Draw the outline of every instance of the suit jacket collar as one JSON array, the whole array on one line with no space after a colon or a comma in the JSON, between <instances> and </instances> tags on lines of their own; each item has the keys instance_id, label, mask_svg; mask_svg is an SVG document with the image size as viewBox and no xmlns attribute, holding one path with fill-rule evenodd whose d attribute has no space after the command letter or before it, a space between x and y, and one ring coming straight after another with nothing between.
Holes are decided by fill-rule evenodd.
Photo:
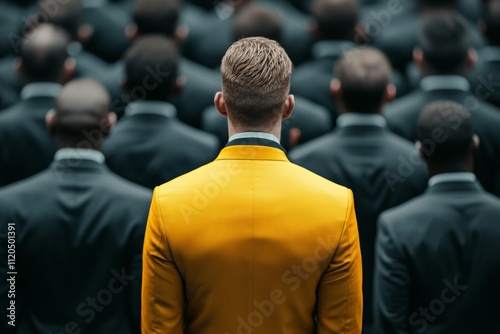
<instances>
[{"instance_id":1,"label":"suit jacket collar","mask_svg":"<svg viewBox=\"0 0 500 334\"><path fill-rule=\"evenodd\" d=\"M342 128L355 126L356 127L360 126L367 127L374 127L385 128L387 123L385 119L382 115L376 114L367 114L351 112L349 113L341 114L337 119L337 128Z\"/></svg>"},{"instance_id":2,"label":"suit jacket collar","mask_svg":"<svg viewBox=\"0 0 500 334\"><path fill-rule=\"evenodd\" d=\"M228 143L224 149L220 153L216 160L267 160L289 162L288 158L286 156L284 148L280 145L271 140L252 138L245 139L238 139Z\"/></svg>"},{"instance_id":3,"label":"suit jacket collar","mask_svg":"<svg viewBox=\"0 0 500 334\"><path fill-rule=\"evenodd\" d=\"M21 94L21 99L24 100L41 97L48 98L56 98L62 89L62 85L57 83L47 82L39 82L33 83L28 84L22 89Z\"/></svg>"},{"instance_id":4,"label":"suit jacket collar","mask_svg":"<svg viewBox=\"0 0 500 334\"><path fill-rule=\"evenodd\" d=\"M433 75L422 78L420 82L420 88L424 91L447 90L457 90L465 92L469 92L471 88L469 83L467 79L461 76L457 75Z\"/></svg>"},{"instance_id":5,"label":"suit jacket collar","mask_svg":"<svg viewBox=\"0 0 500 334\"><path fill-rule=\"evenodd\" d=\"M465 182L442 182L428 188L426 192L430 194L437 193L445 193L466 192L475 192L479 193L484 191L481 185L477 181L471 182L463 181Z\"/></svg>"},{"instance_id":6,"label":"suit jacket collar","mask_svg":"<svg viewBox=\"0 0 500 334\"><path fill-rule=\"evenodd\" d=\"M163 116L167 118L175 118L177 113L174 105L170 103L161 101L148 101L143 100L131 102L126 108L125 111L125 116L130 117L128 116L143 115L145 114L150 115L158 115Z\"/></svg>"}]
</instances>

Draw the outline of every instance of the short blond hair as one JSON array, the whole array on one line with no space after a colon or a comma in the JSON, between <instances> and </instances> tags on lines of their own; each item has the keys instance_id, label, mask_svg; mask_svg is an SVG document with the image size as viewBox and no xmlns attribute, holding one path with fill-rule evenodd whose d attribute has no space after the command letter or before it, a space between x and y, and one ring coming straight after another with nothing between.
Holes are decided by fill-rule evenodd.
<instances>
[{"instance_id":1,"label":"short blond hair","mask_svg":"<svg viewBox=\"0 0 500 334\"><path fill-rule=\"evenodd\" d=\"M292 63L285 51L276 41L261 37L251 37L242 39L234 43L227 51L222 60L221 70L222 78L222 90L229 118L233 123L250 128L257 128L270 125L277 121L281 113L290 89L290 79L292 71Z\"/></svg>"}]
</instances>

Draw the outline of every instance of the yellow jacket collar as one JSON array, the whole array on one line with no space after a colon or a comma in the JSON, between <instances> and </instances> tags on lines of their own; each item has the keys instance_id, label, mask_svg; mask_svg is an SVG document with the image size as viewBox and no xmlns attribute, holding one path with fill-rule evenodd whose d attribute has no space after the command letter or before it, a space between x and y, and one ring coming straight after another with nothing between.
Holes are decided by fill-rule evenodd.
<instances>
[{"instance_id":1,"label":"yellow jacket collar","mask_svg":"<svg viewBox=\"0 0 500 334\"><path fill-rule=\"evenodd\" d=\"M229 146L223 149L220 153L216 160L267 160L282 161L289 162L289 161L285 153L281 150L277 148L267 146L253 145L237 145L233 146Z\"/></svg>"}]
</instances>

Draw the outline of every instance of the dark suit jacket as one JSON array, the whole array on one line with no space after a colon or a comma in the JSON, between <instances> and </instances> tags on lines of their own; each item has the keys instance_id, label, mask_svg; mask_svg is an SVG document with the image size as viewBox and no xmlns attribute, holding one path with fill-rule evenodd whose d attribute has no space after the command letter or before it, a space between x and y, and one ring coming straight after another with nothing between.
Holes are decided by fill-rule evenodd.
<instances>
[{"instance_id":1,"label":"dark suit jacket","mask_svg":"<svg viewBox=\"0 0 500 334\"><path fill-rule=\"evenodd\" d=\"M397 134L411 141L416 141L416 134L418 118L425 106L432 102L444 100L450 100L465 105L471 113L471 117L474 131L480 138L480 146L475 158L475 172L481 184L488 191L500 197L500 134L498 130L500 122L500 109L493 106L478 99L469 92L451 87L448 89L434 89L426 91L420 89L391 103L385 110L385 115L390 129Z\"/></svg>"},{"instance_id":2,"label":"dark suit jacket","mask_svg":"<svg viewBox=\"0 0 500 334\"><path fill-rule=\"evenodd\" d=\"M500 47L495 47L489 46L478 50L478 62L476 67L469 77L473 88L473 91L477 97L493 104L500 108Z\"/></svg>"},{"instance_id":3,"label":"dark suit jacket","mask_svg":"<svg viewBox=\"0 0 500 334\"><path fill-rule=\"evenodd\" d=\"M359 230L363 264L364 325L372 324L372 289L374 258L374 244L376 232L376 221L381 212L404 202L420 194L425 190L427 179L427 174L417 152L412 144L391 133L388 129L375 126L357 126L353 125L337 129L333 132L310 142L290 152L290 160L324 177L331 181L347 187L353 190Z\"/></svg>"},{"instance_id":4,"label":"dark suit jacket","mask_svg":"<svg viewBox=\"0 0 500 334\"><path fill-rule=\"evenodd\" d=\"M303 98L296 96L296 105L290 118L283 121L281 136L281 143L285 149L290 149L290 130L297 127L301 132L298 144L304 143L320 136L328 132L331 128L332 122L327 110L321 106L315 104ZM217 136L221 145L224 146L228 139L228 132L227 119L218 113L215 107L208 107L203 114L203 118L202 129Z\"/></svg>"},{"instance_id":5,"label":"dark suit jacket","mask_svg":"<svg viewBox=\"0 0 500 334\"><path fill-rule=\"evenodd\" d=\"M54 107L54 97L33 97L26 100L21 101L0 113L0 187L38 173L49 166L57 149L56 141L51 135L46 127L45 118L48 111Z\"/></svg>"},{"instance_id":6,"label":"dark suit jacket","mask_svg":"<svg viewBox=\"0 0 500 334\"><path fill-rule=\"evenodd\" d=\"M500 236L500 199L485 193L477 183L464 182L460 183L440 183L432 187L423 195L398 207L384 213L380 216L376 250L375 307L376 334L424 333L454 333L459 334L482 333L499 333L500 296L500 252L498 248Z\"/></svg>"},{"instance_id":7,"label":"dark suit jacket","mask_svg":"<svg viewBox=\"0 0 500 334\"><path fill-rule=\"evenodd\" d=\"M153 188L201 166L215 159L219 151L219 143L216 137L185 125L174 117L169 117L162 115L142 113L137 115L126 116L119 122L105 142L103 149L106 156L107 163L110 169L129 180L147 187ZM147 106L143 106L142 112L147 112Z\"/></svg>"},{"instance_id":8,"label":"dark suit jacket","mask_svg":"<svg viewBox=\"0 0 500 334\"><path fill-rule=\"evenodd\" d=\"M105 166L94 161L79 159L55 161L49 169L33 177L0 189L0 231L3 235L0 250L1 256L0 269L3 279L0 290L2 309L2 319L6 319L7 290L5 283L6 267L7 252L5 235L8 223L14 223L16 234L16 320L15 334L57 333L80 330L84 333L139 333L142 245L151 195L150 191L129 182L111 173Z\"/></svg>"}]
</instances>

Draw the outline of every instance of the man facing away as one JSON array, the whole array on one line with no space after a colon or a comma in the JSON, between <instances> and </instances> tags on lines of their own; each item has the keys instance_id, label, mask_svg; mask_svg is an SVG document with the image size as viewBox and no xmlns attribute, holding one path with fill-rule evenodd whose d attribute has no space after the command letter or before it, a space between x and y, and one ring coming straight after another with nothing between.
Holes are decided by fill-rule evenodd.
<instances>
[{"instance_id":1,"label":"man facing away","mask_svg":"<svg viewBox=\"0 0 500 334\"><path fill-rule=\"evenodd\" d=\"M361 282L362 272L358 233L352 192L289 162L279 143L279 138L282 119L289 117L294 105L294 98L289 92L292 63L277 42L260 37L242 39L231 46L222 60L222 91L215 95L215 104L219 112L228 117L230 140L215 161L155 189L146 234L143 258L142 333L338 333L361 333L362 302Z\"/></svg>"},{"instance_id":2,"label":"man facing away","mask_svg":"<svg viewBox=\"0 0 500 334\"><path fill-rule=\"evenodd\" d=\"M500 304L499 300L500 256L498 241L500 237L500 200L482 189L473 172L474 153L478 145L477 137L473 134L470 113L462 106L453 102L436 102L425 108L418 121L418 138L422 156L426 162L431 176L426 193L400 206L385 212L380 216L376 247L376 258L374 307L376 333L384 334L419 333L500 333Z\"/></svg>"}]
</instances>

